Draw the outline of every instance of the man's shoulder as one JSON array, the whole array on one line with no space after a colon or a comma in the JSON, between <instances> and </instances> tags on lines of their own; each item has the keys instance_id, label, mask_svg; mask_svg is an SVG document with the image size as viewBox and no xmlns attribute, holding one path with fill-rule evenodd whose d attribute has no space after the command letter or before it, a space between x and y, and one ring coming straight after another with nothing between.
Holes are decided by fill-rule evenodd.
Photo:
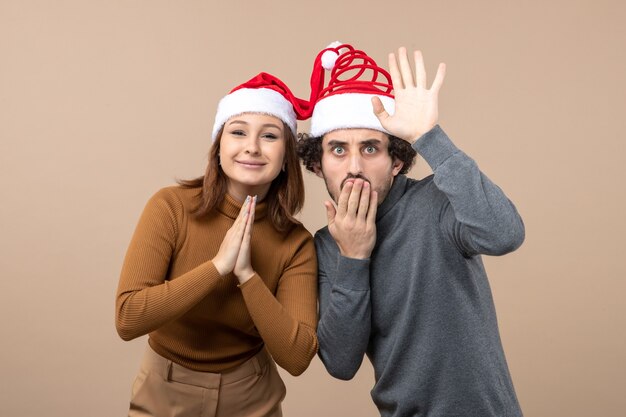
<instances>
[{"instance_id":1,"label":"man's shoulder","mask_svg":"<svg viewBox=\"0 0 626 417\"><path fill-rule=\"evenodd\" d=\"M329 231L328 226L326 226L318 230L314 235L314 239L318 260L322 260L328 257L332 256L338 252L338 247L334 239Z\"/></svg>"},{"instance_id":2,"label":"man's shoulder","mask_svg":"<svg viewBox=\"0 0 626 417\"><path fill-rule=\"evenodd\" d=\"M321 243L323 242L327 242L330 238L332 241L332 236L331 236L327 225L324 227L319 229L315 232L314 237L316 244L319 242Z\"/></svg>"},{"instance_id":3,"label":"man's shoulder","mask_svg":"<svg viewBox=\"0 0 626 417\"><path fill-rule=\"evenodd\" d=\"M406 186L406 192L415 192L426 188L432 185L434 181L434 176L435 175L431 174L423 178L418 179L407 177Z\"/></svg>"},{"instance_id":4,"label":"man's shoulder","mask_svg":"<svg viewBox=\"0 0 626 417\"><path fill-rule=\"evenodd\" d=\"M447 199L444 193L437 187L434 174L429 175L420 179L407 178L406 186L402 200L406 201L416 198L423 204L438 204Z\"/></svg>"}]
</instances>

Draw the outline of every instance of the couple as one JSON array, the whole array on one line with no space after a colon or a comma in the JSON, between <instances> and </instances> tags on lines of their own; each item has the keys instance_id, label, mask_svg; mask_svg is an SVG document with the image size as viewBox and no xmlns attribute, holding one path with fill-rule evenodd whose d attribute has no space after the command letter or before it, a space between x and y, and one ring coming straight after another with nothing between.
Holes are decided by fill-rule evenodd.
<instances>
[{"instance_id":1,"label":"couple","mask_svg":"<svg viewBox=\"0 0 626 417\"><path fill-rule=\"evenodd\" d=\"M319 53L315 60L309 101L295 98L281 80L264 72L232 91L219 102L205 176L160 190L148 202L133 236L122 269L116 301L116 326L124 341L149 333L149 342L132 391L129 416L279 416L286 391L275 364L296 376L304 371L317 352L330 374L340 379L352 379L366 354L374 366L376 382L371 394L382 416L521 416L500 340L492 297L480 254L501 255L516 249L524 239L524 225L513 204L446 135L438 125L438 94L446 70L442 63L429 89L421 53L414 52L414 71L404 48L389 56L389 73L363 52L345 44L333 44ZM305 166L324 180L332 200L325 202L329 225L316 233L315 238L293 217L303 206L304 192L299 156ZM420 181L405 177L418 152L432 168L434 174ZM311 118L311 133L296 141L296 119ZM324 70L330 70L330 81L324 86Z\"/></svg>"}]
</instances>

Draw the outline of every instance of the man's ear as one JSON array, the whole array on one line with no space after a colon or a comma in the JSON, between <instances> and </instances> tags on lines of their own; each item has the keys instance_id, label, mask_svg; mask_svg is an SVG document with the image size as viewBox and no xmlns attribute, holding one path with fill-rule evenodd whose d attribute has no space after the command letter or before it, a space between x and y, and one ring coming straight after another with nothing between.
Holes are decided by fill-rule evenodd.
<instances>
[{"instance_id":1,"label":"man's ear","mask_svg":"<svg viewBox=\"0 0 626 417\"><path fill-rule=\"evenodd\" d=\"M323 179L324 177L321 168L321 164L318 162L317 162L313 164L313 170L315 174L319 177Z\"/></svg>"},{"instance_id":2,"label":"man's ear","mask_svg":"<svg viewBox=\"0 0 626 417\"><path fill-rule=\"evenodd\" d=\"M392 174L394 177L397 176L402 169L404 165L404 164L400 159L396 158L395 157L392 166Z\"/></svg>"}]
</instances>

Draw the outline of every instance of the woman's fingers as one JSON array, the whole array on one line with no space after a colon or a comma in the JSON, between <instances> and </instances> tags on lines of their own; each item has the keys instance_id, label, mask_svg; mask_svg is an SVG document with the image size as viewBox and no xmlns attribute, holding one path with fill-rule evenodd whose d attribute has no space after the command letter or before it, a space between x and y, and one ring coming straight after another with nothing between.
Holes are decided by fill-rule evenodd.
<instances>
[{"instance_id":1,"label":"woman's fingers","mask_svg":"<svg viewBox=\"0 0 626 417\"><path fill-rule=\"evenodd\" d=\"M234 272L238 279L241 285L254 275L254 271L251 265L251 237L254 220L257 197L256 196L251 200L249 214L246 220L243 236L238 254L236 263L234 268Z\"/></svg>"},{"instance_id":2,"label":"woman's fingers","mask_svg":"<svg viewBox=\"0 0 626 417\"><path fill-rule=\"evenodd\" d=\"M250 211L250 197L248 197L243 204L239 214L232 225L226 233L223 239L217 254L213 259L214 266L216 267L220 275L225 275L233 271L237 261Z\"/></svg>"},{"instance_id":3,"label":"woman's fingers","mask_svg":"<svg viewBox=\"0 0 626 417\"><path fill-rule=\"evenodd\" d=\"M249 207L249 214L246 221L243 236L240 254L244 249L244 245L246 251L249 251L252 229L254 223L255 211L257 198L255 195L251 200Z\"/></svg>"}]
</instances>

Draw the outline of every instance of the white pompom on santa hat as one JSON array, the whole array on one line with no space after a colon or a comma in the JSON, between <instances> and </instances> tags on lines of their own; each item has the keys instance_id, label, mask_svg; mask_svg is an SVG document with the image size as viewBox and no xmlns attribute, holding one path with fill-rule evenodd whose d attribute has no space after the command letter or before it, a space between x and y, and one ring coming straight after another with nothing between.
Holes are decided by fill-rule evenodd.
<instances>
[{"instance_id":1,"label":"white pompom on santa hat","mask_svg":"<svg viewBox=\"0 0 626 417\"><path fill-rule=\"evenodd\" d=\"M246 82L232 89L230 93L221 99L218 106L212 131L212 139L215 140L218 134L228 119L234 116L246 113L256 113L270 115L276 117L284 122L296 137L297 131L297 120L304 120L310 116L309 101L296 98L287 85L278 78L268 73L262 72Z\"/></svg>"},{"instance_id":2,"label":"white pompom on santa hat","mask_svg":"<svg viewBox=\"0 0 626 417\"><path fill-rule=\"evenodd\" d=\"M371 99L375 96L379 97L388 113L392 115L395 110L395 102L392 93L393 88L390 75L387 71L377 65L375 61L364 52L356 49L352 45L333 42L317 55L311 79L311 103L312 108L311 130L310 134L315 137L323 135L334 130L348 128L367 128L389 133L382 126L373 111ZM328 85L324 87L325 69L331 72Z\"/></svg>"}]
</instances>

